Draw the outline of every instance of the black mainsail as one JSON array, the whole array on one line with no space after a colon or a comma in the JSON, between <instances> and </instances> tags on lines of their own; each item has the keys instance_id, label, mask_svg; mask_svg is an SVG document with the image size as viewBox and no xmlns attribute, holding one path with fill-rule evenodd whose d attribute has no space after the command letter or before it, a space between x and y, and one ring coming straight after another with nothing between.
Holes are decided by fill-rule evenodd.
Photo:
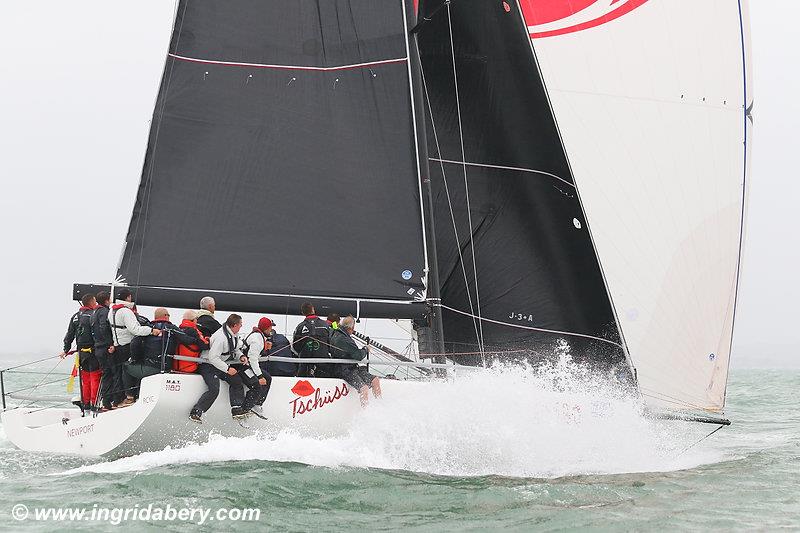
<instances>
[{"instance_id":1,"label":"black mainsail","mask_svg":"<svg viewBox=\"0 0 800 533\"><path fill-rule=\"evenodd\" d=\"M296 312L299 301L311 298L363 316L417 317L424 312L426 257L404 3L397 0L302 0L290 3L249 0L183 1L178 4L171 44L153 118L145 164L118 274L128 285L139 287L139 302L158 300L174 306L196 301L198 292L224 295L225 308L279 313Z\"/></svg>"}]
</instances>

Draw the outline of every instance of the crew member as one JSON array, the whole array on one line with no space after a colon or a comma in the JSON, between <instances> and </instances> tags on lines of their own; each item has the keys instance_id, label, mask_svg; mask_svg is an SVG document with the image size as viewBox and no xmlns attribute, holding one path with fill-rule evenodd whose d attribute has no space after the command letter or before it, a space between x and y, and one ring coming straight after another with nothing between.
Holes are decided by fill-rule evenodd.
<instances>
[{"instance_id":1,"label":"crew member","mask_svg":"<svg viewBox=\"0 0 800 533\"><path fill-rule=\"evenodd\" d=\"M130 344L136 336L159 336L162 332L157 328L140 324L133 300L133 293L125 287L118 292L116 301L108 315L108 321L111 328L114 341L114 351L112 355L112 363L110 368L112 376L112 403L117 407L122 407L132 404L134 400L131 395L126 396L124 376L124 364L130 360Z\"/></svg>"},{"instance_id":2,"label":"crew member","mask_svg":"<svg viewBox=\"0 0 800 533\"><path fill-rule=\"evenodd\" d=\"M146 377L170 370L173 362L170 356L174 354L179 343L188 343L194 340L170 321L170 315L168 310L164 308L157 308L154 313L154 318L150 325L161 330L161 335L157 337L152 335L135 337L130 343L131 361L125 364L124 384L129 397L134 401L138 398L141 380Z\"/></svg>"},{"instance_id":3,"label":"crew member","mask_svg":"<svg viewBox=\"0 0 800 533\"><path fill-rule=\"evenodd\" d=\"M197 422L202 422L202 416L211 407L218 396L220 387L219 380L225 380L229 385L229 395L232 417L237 418L244 417L252 407L255 394L250 394L249 401L244 394L242 377L234 366L242 355L238 334L242 326L242 319L240 315L231 314L223 326L216 331L210 338L209 349L202 352L201 357L208 361L200 364L198 370L207 385L208 389L200 398L190 412L190 418Z\"/></svg>"},{"instance_id":4,"label":"crew member","mask_svg":"<svg viewBox=\"0 0 800 533\"><path fill-rule=\"evenodd\" d=\"M326 321L332 330L334 330L338 329L338 324L340 320L340 316L336 313L329 313L326 319Z\"/></svg>"},{"instance_id":5,"label":"crew member","mask_svg":"<svg viewBox=\"0 0 800 533\"><path fill-rule=\"evenodd\" d=\"M301 305L301 313L306 317L296 328L293 335L292 350L301 358L330 358L329 350L331 329L326 322L317 316L314 306L307 302ZM308 363L301 363L298 375L310 377L333 377L336 371L331 364Z\"/></svg>"},{"instance_id":6,"label":"crew member","mask_svg":"<svg viewBox=\"0 0 800 533\"><path fill-rule=\"evenodd\" d=\"M112 331L108 321L110 295L105 290L97 293L97 306L92 314L91 323L92 334L94 341L94 351L102 372L99 389L99 399L104 410L110 410L112 406L112 398L116 395L112 393L114 385L112 378L112 373L114 345ZM121 390L115 393L121 396Z\"/></svg>"},{"instance_id":7,"label":"crew member","mask_svg":"<svg viewBox=\"0 0 800 533\"><path fill-rule=\"evenodd\" d=\"M81 299L81 308L71 317L64 340L64 349L60 356L62 358L66 357L74 340L77 348L76 358L79 369L80 395L77 403L82 411L95 409L101 376L100 364L94 353L94 340L92 335L91 322L93 313L96 306L96 297L92 294L85 294Z\"/></svg>"},{"instance_id":8,"label":"crew member","mask_svg":"<svg viewBox=\"0 0 800 533\"><path fill-rule=\"evenodd\" d=\"M187 357L199 357L201 351L210 349L208 339L199 329L197 323L197 312L192 310L188 310L183 314L183 319L180 325L180 329L191 339L189 342L179 343L176 350L176 355ZM197 371L198 363L190 361L179 360L175 359L173 362L173 370L178 372L189 373L193 373Z\"/></svg>"},{"instance_id":9,"label":"crew member","mask_svg":"<svg viewBox=\"0 0 800 533\"><path fill-rule=\"evenodd\" d=\"M258 360L262 357L266 357L272 346L271 339L266 336L272 325L270 318L262 317L259 321L257 326L244 338L242 351L244 355L240 359L240 364L235 366L240 373L243 381L249 388L251 393L256 388L253 410L260 415L261 407L268 394L271 385L272 379Z\"/></svg>"},{"instance_id":10,"label":"crew member","mask_svg":"<svg viewBox=\"0 0 800 533\"><path fill-rule=\"evenodd\" d=\"M352 359L356 361L362 361L369 353L369 346L358 348L352 337L355 325L355 319L351 316L347 316L340 321L338 329L333 332L331 339L333 357L339 359ZM381 396L380 379L369 373L366 368L354 365L338 365L338 376L359 391L362 406L368 404L368 391L371 387L376 398Z\"/></svg>"},{"instance_id":11,"label":"crew member","mask_svg":"<svg viewBox=\"0 0 800 533\"><path fill-rule=\"evenodd\" d=\"M215 333L221 328L221 324L216 319L214 315L216 307L214 297L206 296L200 300L200 309L197 314L197 325L200 331L205 337L209 337Z\"/></svg>"},{"instance_id":12,"label":"crew member","mask_svg":"<svg viewBox=\"0 0 800 533\"><path fill-rule=\"evenodd\" d=\"M259 322L259 327L263 332L266 339L271 345L267 353L267 357L270 358L274 356L290 358L296 357L296 354L292 352L288 339L283 335L275 331L275 322L268 318L262 318ZM297 375L297 364L293 362L288 362L270 360L260 362L263 371L271 376L283 376L292 377Z\"/></svg>"}]
</instances>

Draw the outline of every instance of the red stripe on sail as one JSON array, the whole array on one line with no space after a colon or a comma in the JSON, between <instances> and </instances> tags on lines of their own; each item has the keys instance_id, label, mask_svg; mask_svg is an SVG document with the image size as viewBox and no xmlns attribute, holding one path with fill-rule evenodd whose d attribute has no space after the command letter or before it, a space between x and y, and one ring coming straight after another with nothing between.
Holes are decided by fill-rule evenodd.
<instances>
[{"instance_id":1,"label":"red stripe on sail","mask_svg":"<svg viewBox=\"0 0 800 533\"><path fill-rule=\"evenodd\" d=\"M573 15L596 3L597 0L551 0L547 2L535 0L522 0L521 4L526 23L529 27L558 21ZM530 33L531 38L541 38L567 34L576 32L599 26L612 21L630 12L644 4L648 0L630 0L625 4L613 6L623 0L613 0L609 5L612 10L605 14L592 20L547 31Z\"/></svg>"}]
</instances>

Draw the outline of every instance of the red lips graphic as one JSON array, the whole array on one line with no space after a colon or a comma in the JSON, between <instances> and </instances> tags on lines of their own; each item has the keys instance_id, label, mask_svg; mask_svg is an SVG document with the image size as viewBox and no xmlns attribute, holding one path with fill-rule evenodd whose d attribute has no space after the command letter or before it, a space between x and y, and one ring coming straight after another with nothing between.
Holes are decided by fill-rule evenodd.
<instances>
[{"instance_id":1,"label":"red lips graphic","mask_svg":"<svg viewBox=\"0 0 800 533\"><path fill-rule=\"evenodd\" d=\"M618 18L645 4L648 0L520 0L521 7L532 38L540 38L566 34L588 29L602 25ZM590 12L594 14L584 17L582 22L575 21L569 17ZM548 23L547 29L541 30L537 27ZM550 24L559 23L554 27Z\"/></svg>"},{"instance_id":2,"label":"red lips graphic","mask_svg":"<svg viewBox=\"0 0 800 533\"><path fill-rule=\"evenodd\" d=\"M315 393L316 389L311 383L306 380L299 380L294 386L291 391L298 396L308 396Z\"/></svg>"}]
</instances>

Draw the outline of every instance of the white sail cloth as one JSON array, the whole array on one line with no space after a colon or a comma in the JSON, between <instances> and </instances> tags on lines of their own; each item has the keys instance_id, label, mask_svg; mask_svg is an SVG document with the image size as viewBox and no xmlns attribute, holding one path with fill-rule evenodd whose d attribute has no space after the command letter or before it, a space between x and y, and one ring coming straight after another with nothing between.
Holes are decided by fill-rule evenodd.
<instances>
[{"instance_id":1,"label":"white sail cloth","mask_svg":"<svg viewBox=\"0 0 800 533\"><path fill-rule=\"evenodd\" d=\"M658 407L720 411L724 408L741 250L750 119L745 117L752 101L748 58L749 42L746 6L734 0L650 0L616 18L587 29L540 37L558 26L557 20L542 27L529 25L536 18L529 5L525 14L574 177L629 353L635 367L643 397Z\"/></svg>"}]
</instances>

